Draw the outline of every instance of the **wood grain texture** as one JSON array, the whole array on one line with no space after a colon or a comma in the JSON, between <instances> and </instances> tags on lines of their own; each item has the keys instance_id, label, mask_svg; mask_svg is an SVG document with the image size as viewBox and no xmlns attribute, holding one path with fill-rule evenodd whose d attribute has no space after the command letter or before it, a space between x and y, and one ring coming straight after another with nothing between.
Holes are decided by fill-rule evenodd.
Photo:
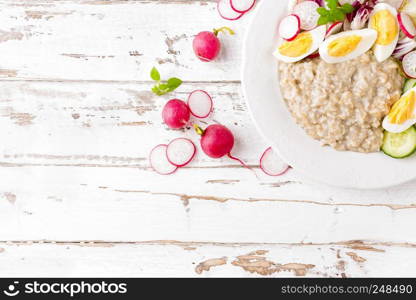
<instances>
[{"instance_id":1,"label":"wood grain texture","mask_svg":"<svg viewBox=\"0 0 416 300\"><path fill-rule=\"evenodd\" d=\"M0 77L6 79L91 80L148 80L151 67L157 65L164 76L176 75L185 80L197 81L218 80L239 80L239 69L241 53L241 43L248 16L236 22L226 21L220 18L216 10L216 3L212 1L44 1L30 1L9 0L0 2L0 15L2 22L0 29L0 56L7 59L3 59L0 72ZM192 52L192 39L199 31L209 30L229 24L236 32L235 36L222 35L223 49L221 57L218 61L208 64L200 62Z\"/></svg>"},{"instance_id":2,"label":"wood grain texture","mask_svg":"<svg viewBox=\"0 0 416 300\"><path fill-rule=\"evenodd\" d=\"M0 184L0 191L3 196L1 221L8 225L0 227L1 240L117 240L122 241L169 240L231 242L281 242L288 243L311 242L335 242L358 239L392 242L416 242L409 233L414 223L414 184L380 191L363 191L342 190L305 183L300 174L293 170L278 178L268 177L255 168L259 178L229 160L211 160L199 152L193 164L171 176L160 176L153 172L148 165L147 156L153 146L180 136L188 136L197 143L198 138L192 130L180 131L167 130L161 123L160 110L167 97L155 97L148 92L150 84L112 83L67 83L31 82L4 82L0 94L0 123L3 129L0 173L4 179ZM267 147L257 134L246 113L245 107L238 95L238 84L205 84L206 89L214 96L216 110L210 122L216 121L228 124L230 119L236 123L229 125L236 134L237 144L235 153L256 168L261 151ZM200 85L187 83L174 96L182 98ZM392 195L401 197L392 199Z\"/></svg>"}]
</instances>

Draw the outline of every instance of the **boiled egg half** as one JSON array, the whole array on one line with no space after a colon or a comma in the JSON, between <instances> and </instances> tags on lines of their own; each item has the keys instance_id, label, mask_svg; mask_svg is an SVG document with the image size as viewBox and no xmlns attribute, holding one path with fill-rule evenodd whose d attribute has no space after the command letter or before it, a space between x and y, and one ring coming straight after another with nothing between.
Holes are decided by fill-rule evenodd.
<instances>
[{"instance_id":1,"label":"boiled egg half","mask_svg":"<svg viewBox=\"0 0 416 300\"><path fill-rule=\"evenodd\" d=\"M416 87L404 93L402 97L393 105L388 115L384 119L382 124L383 128L389 132L396 133L402 132L406 130L416 123Z\"/></svg>"},{"instance_id":2,"label":"boiled egg half","mask_svg":"<svg viewBox=\"0 0 416 300\"><path fill-rule=\"evenodd\" d=\"M279 45L277 50L273 54L277 59L284 62L291 63L299 61L315 52L319 47L323 41L325 37L326 31L326 26L321 26L309 31L305 31L299 34L294 40L290 41L285 41Z\"/></svg>"},{"instance_id":3,"label":"boiled egg half","mask_svg":"<svg viewBox=\"0 0 416 300\"><path fill-rule=\"evenodd\" d=\"M370 29L363 29L361 30L357 30L347 31L337 34L331 36L320 46L319 51L321 57L325 62L330 63L338 63L353 59L363 54L372 48L377 38L377 31Z\"/></svg>"},{"instance_id":4,"label":"boiled egg half","mask_svg":"<svg viewBox=\"0 0 416 300\"><path fill-rule=\"evenodd\" d=\"M391 56L396 47L399 37L400 32L397 17L397 10L389 4L384 3L380 3L375 6L373 11L370 16L369 23L369 28L377 31L378 36L373 49L377 61L381 62L385 60Z\"/></svg>"}]
</instances>

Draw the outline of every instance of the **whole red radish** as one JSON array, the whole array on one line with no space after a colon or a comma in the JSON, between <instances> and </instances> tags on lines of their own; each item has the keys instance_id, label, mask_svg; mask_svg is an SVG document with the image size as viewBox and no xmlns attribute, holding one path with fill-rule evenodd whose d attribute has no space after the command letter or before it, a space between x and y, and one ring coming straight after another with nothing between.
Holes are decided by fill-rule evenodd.
<instances>
[{"instance_id":1,"label":"whole red radish","mask_svg":"<svg viewBox=\"0 0 416 300\"><path fill-rule=\"evenodd\" d=\"M196 55L201 61L208 62L214 60L219 55L221 48L221 43L217 36L221 32L227 32L234 36L234 31L227 27L223 27L218 29L214 29L213 32L205 31L201 32L194 38L193 43L193 48Z\"/></svg>"},{"instance_id":2,"label":"whole red radish","mask_svg":"<svg viewBox=\"0 0 416 300\"><path fill-rule=\"evenodd\" d=\"M162 116L164 121L170 129L179 129L184 127L188 122L190 118L190 113L189 109L187 105L184 101L177 99L172 99L167 102L163 109Z\"/></svg>"},{"instance_id":3,"label":"whole red radish","mask_svg":"<svg viewBox=\"0 0 416 300\"><path fill-rule=\"evenodd\" d=\"M201 142L200 140L201 147L205 154L212 158L220 158L226 156L226 155L230 158L237 161L245 167L250 169L243 161L231 155L232 150L234 145L234 136L230 130L226 127L222 125L218 124L210 125L204 130L195 124L194 126L196 131L201 137Z\"/></svg>"}]
</instances>

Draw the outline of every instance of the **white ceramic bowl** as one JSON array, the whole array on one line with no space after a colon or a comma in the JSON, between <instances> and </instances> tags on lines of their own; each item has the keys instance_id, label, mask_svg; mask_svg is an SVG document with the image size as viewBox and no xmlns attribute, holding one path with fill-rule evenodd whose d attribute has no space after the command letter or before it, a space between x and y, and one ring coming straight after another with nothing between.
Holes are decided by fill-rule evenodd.
<instances>
[{"instance_id":1,"label":"white ceramic bowl","mask_svg":"<svg viewBox=\"0 0 416 300\"><path fill-rule=\"evenodd\" d=\"M242 87L245 99L258 130L285 161L298 171L313 180L335 186L364 189L372 189L393 186L409 181L416 178L416 155L401 160L391 158L381 153L364 154L352 152L340 152L328 147L322 147L319 142L309 137L294 121L281 97L277 72L277 60L271 55L277 45L278 39L277 31L279 22L287 13L288 0L263 0L257 7L245 37L243 52Z\"/></svg>"}]
</instances>

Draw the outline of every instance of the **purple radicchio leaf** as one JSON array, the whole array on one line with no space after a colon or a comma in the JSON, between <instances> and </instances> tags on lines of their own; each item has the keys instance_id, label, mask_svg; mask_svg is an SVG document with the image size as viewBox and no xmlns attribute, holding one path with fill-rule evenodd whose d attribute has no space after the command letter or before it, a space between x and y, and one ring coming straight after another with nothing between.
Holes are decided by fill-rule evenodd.
<instances>
[{"instance_id":1,"label":"purple radicchio leaf","mask_svg":"<svg viewBox=\"0 0 416 300\"><path fill-rule=\"evenodd\" d=\"M320 6L323 7L325 6L325 0L312 0Z\"/></svg>"},{"instance_id":2,"label":"purple radicchio leaf","mask_svg":"<svg viewBox=\"0 0 416 300\"><path fill-rule=\"evenodd\" d=\"M346 19L350 22L352 22L357 12L360 8L362 5L361 1L357 0L353 2L352 5L354 9L353 12L350 13L346 15Z\"/></svg>"},{"instance_id":3,"label":"purple radicchio leaf","mask_svg":"<svg viewBox=\"0 0 416 300\"><path fill-rule=\"evenodd\" d=\"M367 0L362 3L358 1L355 1L353 5L355 9L356 10L352 13L347 15L347 18L350 20L351 24L351 29L356 30L364 28L366 24L369 19L370 15L378 1L376 0Z\"/></svg>"}]
</instances>

